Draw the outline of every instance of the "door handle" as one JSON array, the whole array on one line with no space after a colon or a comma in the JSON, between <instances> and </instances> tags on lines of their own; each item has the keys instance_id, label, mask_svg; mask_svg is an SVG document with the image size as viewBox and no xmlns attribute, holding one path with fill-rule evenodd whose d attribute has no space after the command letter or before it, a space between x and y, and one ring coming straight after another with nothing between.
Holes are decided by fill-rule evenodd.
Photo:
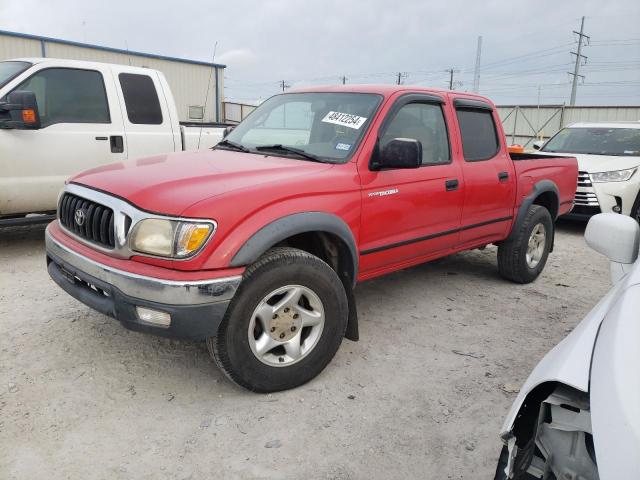
<instances>
[{"instance_id":1,"label":"door handle","mask_svg":"<svg viewBox=\"0 0 640 480\"><path fill-rule=\"evenodd\" d=\"M117 135L113 136L110 136L110 142L111 152L114 153L123 153L124 151L124 147L123 136Z\"/></svg>"},{"instance_id":2,"label":"door handle","mask_svg":"<svg viewBox=\"0 0 640 480\"><path fill-rule=\"evenodd\" d=\"M499 181L503 182L507 180L508 180L509 175L508 172L504 171L498 173L498 177Z\"/></svg>"},{"instance_id":3,"label":"door handle","mask_svg":"<svg viewBox=\"0 0 640 480\"><path fill-rule=\"evenodd\" d=\"M445 183L446 191L453 191L458 189L459 183L458 179L454 179L450 180L446 180Z\"/></svg>"},{"instance_id":4,"label":"door handle","mask_svg":"<svg viewBox=\"0 0 640 480\"><path fill-rule=\"evenodd\" d=\"M104 136L96 136L95 139L97 141L107 141L108 139L108 137Z\"/></svg>"}]
</instances>

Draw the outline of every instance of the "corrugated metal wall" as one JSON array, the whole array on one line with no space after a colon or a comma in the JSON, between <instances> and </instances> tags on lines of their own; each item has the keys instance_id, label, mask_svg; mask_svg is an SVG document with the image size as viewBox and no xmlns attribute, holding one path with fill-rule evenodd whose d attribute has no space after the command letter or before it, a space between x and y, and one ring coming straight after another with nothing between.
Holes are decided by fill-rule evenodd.
<instances>
[{"instance_id":1,"label":"corrugated metal wall","mask_svg":"<svg viewBox=\"0 0 640 480\"><path fill-rule=\"evenodd\" d=\"M224 102L223 111L224 109L224 122L237 123L241 121L257 107L254 105L244 104L233 102Z\"/></svg>"},{"instance_id":2,"label":"corrugated metal wall","mask_svg":"<svg viewBox=\"0 0 640 480\"><path fill-rule=\"evenodd\" d=\"M563 127L578 122L634 121L640 121L640 106L605 106L601 107L579 106L570 107L561 105L522 106L512 106L498 106L498 112L503 124L503 128L509 144L517 144L528 146L534 141L539 138L547 139Z\"/></svg>"},{"instance_id":3,"label":"corrugated metal wall","mask_svg":"<svg viewBox=\"0 0 640 480\"><path fill-rule=\"evenodd\" d=\"M36 40L18 38L2 35L0 35L0 60L11 58L30 57L36 57L41 56L41 43Z\"/></svg>"},{"instance_id":4,"label":"corrugated metal wall","mask_svg":"<svg viewBox=\"0 0 640 480\"><path fill-rule=\"evenodd\" d=\"M167 60L88 47L50 41L16 37L0 33L0 60L23 57L42 57L43 49L47 57L102 62L147 67L161 71L165 76L171 88L175 99L180 121L197 121L189 116L189 106L204 106L208 87L209 91L206 103L205 122L211 122L222 121L222 109L224 68L214 68L210 66L172 60Z\"/></svg>"}]
</instances>

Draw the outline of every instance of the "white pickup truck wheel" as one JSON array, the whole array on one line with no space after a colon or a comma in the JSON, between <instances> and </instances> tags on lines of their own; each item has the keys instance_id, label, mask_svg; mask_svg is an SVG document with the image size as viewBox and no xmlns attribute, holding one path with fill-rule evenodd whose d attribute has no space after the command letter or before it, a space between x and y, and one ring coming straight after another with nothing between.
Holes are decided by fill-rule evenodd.
<instances>
[{"instance_id":1,"label":"white pickup truck wheel","mask_svg":"<svg viewBox=\"0 0 640 480\"><path fill-rule=\"evenodd\" d=\"M515 226L515 230L510 238L499 245L498 252L498 266L500 274L507 279L519 283L529 283L535 280L543 270L547 260L553 236L553 223L550 213L545 207L538 205L531 205L520 225Z\"/></svg>"},{"instance_id":2,"label":"white pickup truck wheel","mask_svg":"<svg viewBox=\"0 0 640 480\"><path fill-rule=\"evenodd\" d=\"M334 270L318 257L294 248L273 248L247 269L242 282L227 311L216 336L207 340L208 349L218 365L232 381L250 390L265 393L289 389L306 383L321 372L337 352L345 333L348 317L348 303L343 284Z\"/></svg>"}]
</instances>

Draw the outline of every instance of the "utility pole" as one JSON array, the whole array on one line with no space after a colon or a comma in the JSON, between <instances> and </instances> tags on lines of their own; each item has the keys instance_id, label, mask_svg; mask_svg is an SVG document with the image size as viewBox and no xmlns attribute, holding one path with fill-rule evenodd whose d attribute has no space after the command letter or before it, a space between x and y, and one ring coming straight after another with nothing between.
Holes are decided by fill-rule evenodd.
<instances>
[{"instance_id":1,"label":"utility pole","mask_svg":"<svg viewBox=\"0 0 640 480\"><path fill-rule=\"evenodd\" d=\"M401 85L402 79L402 78L406 75L401 72L398 72L397 77L397 85Z\"/></svg>"},{"instance_id":2,"label":"utility pole","mask_svg":"<svg viewBox=\"0 0 640 480\"><path fill-rule=\"evenodd\" d=\"M346 76L343 75L342 78L342 84L344 85L346 84L346 80L347 80Z\"/></svg>"},{"instance_id":3,"label":"utility pole","mask_svg":"<svg viewBox=\"0 0 640 480\"><path fill-rule=\"evenodd\" d=\"M570 105L574 107L575 103L577 90L578 80L579 77L583 79L585 78L584 75L579 75L579 68L581 64L581 59L584 59L586 64L587 57L581 54L583 43L583 38L587 38L586 39L587 46L589 42L590 37L584 34L584 25L585 17L582 15L581 22L580 32L572 31L579 36L577 52L570 52L571 54L576 56L574 71L573 73L569 72L568 73L573 76L572 83L572 87L570 101Z\"/></svg>"},{"instance_id":4,"label":"utility pole","mask_svg":"<svg viewBox=\"0 0 640 480\"><path fill-rule=\"evenodd\" d=\"M456 73L460 71L451 67L450 69L444 70L450 74L449 81L449 90L453 90L456 85L460 83L461 82L454 82L454 73Z\"/></svg>"},{"instance_id":5,"label":"utility pole","mask_svg":"<svg viewBox=\"0 0 640 480\"><path fill-rule=\"evenodd\" d=\"M477 50L475 66L474 70L474 74L473 93L479 93L480 73L481 58L482 40L482 36L478 36L477 43Z\"/></svg>"},{"instance_id":6,"label":"utility pole","mask_svg":"<svg viewBox=\"0 0 640 480\"><path fill-rule=\"evenodd\" d=\"M280 85L283 93L286 90L284 89L290 88L290 85L285 82L287 81L283 80L280 83Z\"/></svg>"}]
</instances>

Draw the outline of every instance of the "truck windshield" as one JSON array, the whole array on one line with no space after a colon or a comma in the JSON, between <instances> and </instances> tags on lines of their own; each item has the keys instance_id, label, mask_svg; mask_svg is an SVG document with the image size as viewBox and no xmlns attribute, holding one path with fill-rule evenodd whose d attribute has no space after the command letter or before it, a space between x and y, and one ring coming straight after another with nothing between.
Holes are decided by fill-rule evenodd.
<instances>
[{"instance_id":1,"label":"truck windshield","mask_svg":"<svg viewBox=\"0 0 640 480\"><path fill-rule=\"evenodd\" d=\"M595 127L593 128L566 128L560 131L546 143L542 150L543 152L585 154L619 156L640 156L640 128L609 128Z\"/></svg>"},{"instance_id":2,"label":"truck windshield","mask_svg":"<svg viewBox=\"0 0 640 480\"><path fill-rule=\"evenodd\" d=\"M0 88L7 84L11 80L31 66L30 62L9 61L4 62L0 62Z\"/></svg>"},{"instance_id":3,"label":"truck windshield","mask_svg":"<svg viewBox=\"0 0 640 480\"><path fill-rule=\"evenodd\" d=\"M353 93L326 93L314 92L282 94L272 97L259 106L226 137L227 143L245 148L251 152L270 153L281 156L290 156L303 159L339 163L346 162L356 149L382 100L382 96L375 94Z\"/></svg>"}]
</instances>

